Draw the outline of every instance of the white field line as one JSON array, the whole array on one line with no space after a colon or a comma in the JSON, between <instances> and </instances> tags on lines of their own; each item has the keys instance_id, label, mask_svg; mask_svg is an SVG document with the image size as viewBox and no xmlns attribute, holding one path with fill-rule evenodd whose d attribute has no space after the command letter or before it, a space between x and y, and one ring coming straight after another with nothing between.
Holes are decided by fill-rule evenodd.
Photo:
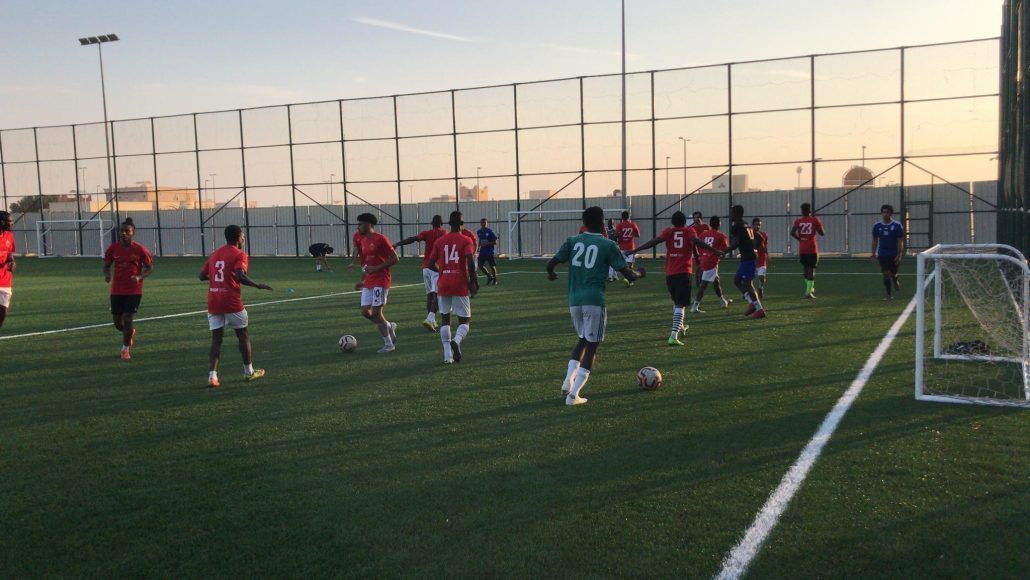
<instances>
[{"instance_id":1,"label":"white field line","mask_svg":"<svg viewBox=\"0 0 1030 580\"><path fill-rule=\"evenodd\" d=\"M743 537L725 558L721 570L716 578L720 580L736 580L744 574L784 512L838 426L842 418L859 395L905 323L915 308L916 302L913 298L872 353L855 379L828 414L814 435L768 499Z\"/></svg>"}]
</instances>

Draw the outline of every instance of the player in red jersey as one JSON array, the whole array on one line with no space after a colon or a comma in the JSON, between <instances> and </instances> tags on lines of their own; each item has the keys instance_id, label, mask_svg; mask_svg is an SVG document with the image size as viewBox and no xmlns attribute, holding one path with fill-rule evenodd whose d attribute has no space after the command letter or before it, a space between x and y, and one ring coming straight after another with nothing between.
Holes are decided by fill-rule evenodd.
<instances>
[{"instance_id":1,"label":"player in red jersey","mask_svg":"<svg viewBox=\"0 0 1030 580\"><path fill-rule=\"evenodd\" d=\"M438 291L442 321L440 336L443 347L445 364L462 361L461 343L470 330L471 310L470 298L478 292L478 282L472 242L463 232L463 214L459 211L452 211L449 217L450 232L439 238L432 250L429 261L429 268L439 272ZM450 323L452 313L458 317L458 325L452 337Z\"/></svg>"},{"instance_id":2,"label":"player in red jersey","mask_svg":"<svg viewBox=\"0 0 1030 580\"><path fill-rule=\"evenodd\" d=\"M824 232L823 226L820 220L812 214L811 204L803 203L801 207L802 217L796 219L790 232L791 236L799 241L799 249L800 261L804 268L804 276L806 289L803 297L811 299L815 298L814 288L815 278L815 269L818 263L818 249L816 235L823 236Z\"/></svg>"},{"instance_id":3,"label":"player in red jersey","mask_svg":"<svg viewBox=\"0 0 1030 580\"><path fill-rule=\"evenodd\" d=\"M684 311L691 302L692 259L696 248L713 250L712 246L698 238L694 229L686 226L687 217L682 211L677 211L671 217L672 227L665 228L659 236L635 249L625 251L627 257L635 252L641 252L663 243L666 245L665 271L667 287L674 304L672 329L668 342L668 346L683 346L680 337L687 327L683 323Z\"/></svg>"},{"instance_id":4,"label":"player in red jersey","mask_svg":"<svg viewBox=\"0 0 1030 580\"><path fill-rule=\"evenodd\" d=\"M388 298L391 281L391 267L399 261L398 255L387 237L375 231L377 219L373 214L365 213L357 217L361 236L359 240L362 269L362 279L355 285L355 289L361 291L361 315L376 325L384 341L384 346L376 352L387 353L395 350L396 333L397 325L385 319L383 310Z\"/></svg>"},{"instance_id":5,"label":"player in red jersey","mask_svg":"<svg viewBox=\"0 0 1030 580\"><path fill-rule=\"evenodd\" d=\"M400 241L394 247L399 247L419 241L424 243L422 270L427 302L427 317L422 324L429 332L436 332L438 328L436 318L438 308L437 289L439 273L429 268L429 258L436 241L448 232L442 228L442 219L440 215L433 215L431 222L432 228Z\"/></svg>"},{"instance_id":6,"label":"player in red jersey","mask_svg":"<svg viewBox=\"0 0 1030 580\"><path fill-rule=\"evenodd\" d=\"M111 311L115 328L121 333L123 343L120 356L121 360L131 360L130 349L133 345L136 332L132 321L141 302L143 291L143 280L153 272L153 258L145 247L134 241L134 225L131 218L126 218L119 231L119 242L110 245L105 251L103 272L106 282L111 283L110 296ZM111 270L114 265L113 277Z\"/></svg>"},{"instance_id":7,"label":"player in red jersey","mask_svg":"<svg viewBox=\"0 0 1030 580\"><path fill-rule=\"evenodd\" d=\"M764 290L766 285L768 260L768 234L761 230L762 226L762 222L761 218L757 217L752 220L752 229L756 236L756 278L758 282L757 293L760 300L764 299Z\"/></svg>"},{"instance_id":8,"label":"player in red jersey","mask_svg":"<svg viewBox=\"0 0 1030 580\"><path fill-rule=\"evenodd\" d=\"M14 253L16 249L13 233L13 221L10 213L6 211L0 211L0 329L3 325L10 303L13 291L13 273L15 269Z\"/></svg>"},{"instance_id":9,"label":"player in red jersey","mask_svg":"<svg viewBox=\"0 0 1030 580\"><path fill-rule=\"evenodd\" d=\"M709 225L704 223L702 211L694 211L692 214L692 223L689 227L694 230L697 237L702 238L704 233L709 230ZM695 276L695 285L700 286L702 270L700 266L700 257L701 253L699 249L695 248L693 257Z\"/></svg>"},{"instance_id":10,"label":"player in red jersey","mask_svg":"<svg viewBox=\"0 0 1030 580\"><path fill-rule=\"evenodd\" d=\"M255 282L248 277L248 256L243 250L245 237L243 229L236 225L229 225L223 230L227 244L214 251L200 270L199 280L209 282L208 301L208 318L212 339L209 357L210 364L208 384L211 388L219 387L218 369L221 345L226 327L233 329L237 337L244 368L245 381L257 380L265 375L265 369L253 369L252 352L248 329L249 318L241 297L241 284L263 290L272 290L271 286Z\"/></svg>"},{"instance_id":11,"label":"player in red jersey","mask_svg":"<svg viewBox=\"0 0 1030 580\"><path fill-rule=\"evenodd\" d=\"M640 230L636 223L631 220L629 211L623 211L621 215L622 221L615 225L615 229L619 248L626 256L627 265L632 269L635 260L635 256L632 252L626 253L635 249L636 244L635 240L640 237ZM623 280L627 286L632 286L633 282L624 278Z\"/></svg>"},{"instance_id":12,"label":"player in red jersey","mask_svg":"<svg viewBox=\"0 0 1030 580\"><path fill-rule=\"evenodd\" d=\"M721 222L719 216L711 216L709 223L709 229L705 231L701 238L706 245L710 246L712 250L701 250L699 264L702 272L696 299L691 308L691 313L705 313L699 308L706 289L709 284L713 284L716 295L720 300L723 309L728 308L730 301L724 297L719 277L718 268L722 256L721 252L727 248L729 244L728 236L720 231Z\"/></svg>"}]
</instances>

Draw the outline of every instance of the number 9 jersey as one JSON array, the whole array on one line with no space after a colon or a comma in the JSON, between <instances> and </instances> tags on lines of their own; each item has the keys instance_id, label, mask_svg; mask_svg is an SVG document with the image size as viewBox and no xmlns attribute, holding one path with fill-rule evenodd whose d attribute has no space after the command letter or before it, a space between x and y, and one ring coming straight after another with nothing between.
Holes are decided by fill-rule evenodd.
<instances>
[{"instance_id":1,"label":"number 9 jersey","mask_svg":"<svg viewBox=\"0 0 1030 580\"><path fill-rule=\"evenodd\" d=\"M568 289L570 306L581 306L585 305L602 306L606 305L605 287L608 277L608 268L618 271L626 267L627 263L617 244L601 234L588 232L567 238L553 258L562 263L568 262Z\"/></svg>"},{"instance_id":2,"label":"number 9 jersey","mask_svg":"<svg viewBox=\"0 0 1030 580\"><path fill-rule=\"evenodd\" d=\"M237 313L244 310L239 283L235 274L237 269L247 272L248 268L248 255L233 244L228 244L216 250L208 259L204 266L203 271L207 273L209 283L208 304L208 314L224 314Z\"/></svg>"}]
</instances>

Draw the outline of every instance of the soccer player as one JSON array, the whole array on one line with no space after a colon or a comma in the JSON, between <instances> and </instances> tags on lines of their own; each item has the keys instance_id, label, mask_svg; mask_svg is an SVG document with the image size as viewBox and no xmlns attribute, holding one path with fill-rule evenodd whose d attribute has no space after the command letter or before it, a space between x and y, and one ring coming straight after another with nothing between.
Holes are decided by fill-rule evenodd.
<instances>
[{"instance_id":1,"label":"soccer player","mask_svg":"<svg viewBox=\"0 0 1030 580\"><path fill-rule=\"evenodd\" d=\"M722 256L721 252L728 247L729 241L726 235L720 231L721 221L718 216L712 216L709 221L708 229L703 232L701 239L712 250L700 249L699 268L702 270L696 300L691 306L690 313L705 313L699 308L708 285L713 284L715 293L720 300L723 309L728 308L730 301L724 297L718 271L718 267Z\"/></svg>"},{"instance_id":2,"label":"soccer player","mask_svg":"<svg viewBox=\"0 0 1030 580\"><path fill-rule=\"evenodd\" d=\"M709 225L704 223L702 211L694 211L692 214L692 223L689 227L694 230L697 237L702 238L704 233L709 230ZM700 287L701 281L701 276L703 271L700 265L700 260L701 254L700 250L695 249L693 258L695 274L695 284Z\"/></svg>"},{"instance_id":3,"label":"soccer player","mask_svg":"<svg viewBox=\"0 0 1030 580\"><path fill-rule=\"evenodd\" d=\"M791 236L799 241L799 247L800 261L804 268L804 277L806 287L804 298L814 299L815 270L818 263L818 249L816 235L823 236L824 232L823 226L820 220L812 214L811 204L806 202L801 205L802 216L796 219L790 232Z\"/></svg>"},{"instance_id":4,"label":"soccer player","mask_svg":"<svg viewBox=\"0 0 1030 580\"><path fill-rule=\"evenodd\" d=\"M765 318L766 314L753 285L756 272L755 234L751 228L744 219L744 208L740 205L734 205L731 211L731 237L732 245L722 251L724 255L738 249L740 253L740 263L734 279L734 283L749 304L749 308L745 311L745 315L755 319Z\"/></svg>"},{"instance_id":5,"label":"soccer player","mask_svg":"<svg viewBox=\"0 0 1030 580\"><path fill-rule=\"evenodd\" d=\"M13 221L10 213L6 211L0 211L0 329L3 326L13 293L13 274L15 267L14 253L16 249L13 233Z\"/></svg>"},{"instance_id":6,"label":"soccer player","mask_svg":"<svg viewBox=\"0 0 1030 580\"><path fill-rule=\"evenodd\" d=\"M681 346L685 344L678 339L687 328L683 323L684 311L691 303L692 260L696 247L714 249L710 245L698 238L694 229L686 227L687 218L683 212L677 211L671 217L672 227L665 228L658 237L645 243L634 250L629 250L625 253L641 252L663 243L666 245L665 271L667 287L674 304L672 329L668 342L668 346Z\"/></svg>"},{"instance_id":7,"label":"soccer player","mask_svg":"<svg viewBox=\"0 0 1030 580\"><path fill-rule=\"evenodd\" d=\"M134 241L134 225L130 217L119 228L119 242L110 245L105 251L103 271L106 282L111 284L110 295L111 311L115 328L122 334L121 360L131 360L130 349L133 345L136 332L133 323L133 319L139 308L143 292L143 280L153 273L153 258L145 247ZM112 277L112 264L115 272Z\"/></svg>"},{"instance_id":8,"label":"soccer player","mask_svg":"<svg viewBox=\"0 0 1030 580\"><path fill-rule=\"evenodd\" d=\"M431 221L432 228L423 231L415 235L400 241L394 247L400 247L418 241L424 242L422 270L427 302L426 301L427 316L422 324L429 332L436 332L438 328L436 317L438 310L438 299L437 290L439 273L429 268L429 258L435 243L438 239L447 233L442 227L442 216L434 215Z\"/></svg>"},{"instance_id":9,"label":"soccer player","mask_svg":"<svg viewBox=\"0 0 1030 580\"><path fill-rule=\"evenodd\" d=\"M487 285L497 285L497 269L495 255L496 246L498 238L492 229L488 227L488 221L485 217L480 220L480 229L476 232L479 248L478 267L487 277Z\"/></svg>"},{"instance_id":10,"label":"soccer player","mask_svg":"<svg viewBox=\"0 0 1030 580\"><path fill-rule=\"evenodd\" d=\"M636 239L640 237L640 230L636 223L630 219L630 213L624 210L621 215L622 220L615 226L619 249L626 255L626 261L631 267L634 263L635 259L635 255L631 253L626 254L627 251L635 249ZM629 287L633 284L632 280L628 279L623 280Z\"/></svg>"},{"instance_id":11,"label":"soccer player","mask_svg":"<svg viewBox=\"0 0 1030 580\"><path fill-rule=\"evenodd\" d=\"M756 269L757 291L759 299L764 299L764 290L766 286L767 269L768 261L768 234L762 230L762 219L756 216L752 221L752 229L756 235Z\"/></svg>"},{"instance_id":12,"label":"soccer player","mask_svg":"<svg viewBox=\"0 0 1030 580\"><path fill-rule=\"evenodd\" d=\"M332 272L332 270L327 261L327 255L333 253L334 249L326 243L320 243L322 242L309 245L309 252L315 259L315 272L323 272L323 266L325 270Z\"/></svg>"},{"instance_id":13,"label":"soccer player","mask_svg":"<svg viewBox=\"0 0 1030 580\"><path fill-rule=\"evenodd\" d=\"M440 336L443 347L445 365L462 361L461 344L470 330L471 310L470 297L475 295L478 290L478 283L472 241L462 234L463 216L460 211L452 211L449 217L450 232L442 236L434 245L430 255L429 268L439 272L439 298L442 321ZM458 325L452 337L450 323L452 313L458 317Z\"/></svg>"},{"instance_id":14,"label":"soccer player","mask_svg":"<svg viewBox=\"0 0 1030 580\"><path fill-rule=\"evenodd\" d=\"M611 240L617 242L618 240L613 218L609 218L607 221L606 230L606 237ZM609 268L608 282L612 282L617 280L617 275L614 269ZM585 226L581 226L580 233L584 233L586 231Z\"/></svg>"},{"instance_id":15,"label":"soccer player","mask_svg":"<svg viewBox=\"0 0 1030 580\"><path fill-rule=\"evenodd\" d=\"M546 265L548 280L557 280L555 269L559 263L569 262L568 287L570 314L579 339L572 352L561 391L567 405L571 406L586 403L587 399L579 396L589 377L599 346L603 339L607 319L605 305L605 290L607 269L611 267L617 269L631 282L646 275L643 270L637 272L628 265L617 245L603 236L604 214L602 208L594 206L583 211L583 222L589 231L568 238Z\"/></svg>"},{"instance_id":16,"label":"soccer player","mask_svg":"<svg viewBox=\"0 0 1030 580\"><path fill-rule=\"evenodd\" d=\"M225 327L233 329L237 337L244 368L244 377L247 382L259 379L265 375L265 370L253 368L252 349L248 333L249 317L242 300L241 285L272 291L272 286L255 282L248 277L249 256L243 251L245 236L243 229L236 225L229 225L223 230L227 244L214 251L205 263L199 274L200 281L209 281L208 304L208 318L212 339L209 356L210 364L208 386L217 389L220 385L218 374L220 353Z\"/></svg>"},{"instance_id":17,"label":"soccer player","mask_svg":"<svg viewBox=\"0 0 1030 580\"><path fill-rule=\"evenodd\" d=\"M376 325L384 341L384 346L376 352L381 354L395 351L395 346L397 325L385 319L383 310L387 300L391 282L391 267L399 261L398 255L386 236L374 230L378 220L373 214L363 213L357 217L360 236L360 252L362 267L362 278L355 286L355 290L361 290L361 315Z\"/></svg>"},{"instance_id":18,"label":"soccer player","mask_svg":"<svg viewBox=\"0 0 1030 580\"><path fill-rule=\"evenodd\" d=\"M893 289L900 289L900 281L898 277L898 267L904 252L904 242L905 234L903 226L893 219L894 208L890 205L886 204L881 207L882 220L874 225L872 230L873 242L872 248L873 259L878 260L883 277L883 283L886 293L884 300L893 300Z\"/></svg>"}]
</instances>

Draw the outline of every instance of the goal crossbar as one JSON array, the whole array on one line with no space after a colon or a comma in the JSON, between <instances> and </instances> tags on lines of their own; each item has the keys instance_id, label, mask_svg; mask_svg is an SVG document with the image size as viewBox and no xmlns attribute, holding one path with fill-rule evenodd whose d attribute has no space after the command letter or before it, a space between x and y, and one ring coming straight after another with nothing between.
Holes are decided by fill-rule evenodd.
<instances>
[{"instance_id":1,"label":"goal crossbar","mask_svg":"<svg viewBox=\"0 0 1030 580\"><path fill-rule=\"evenodd\" d=\"M582 215L584 209L566 209L562 210L516 210L508 212L507 258L511 260L523 256L521 245L522 238L521 232L517 231L525 218L529 216L540 216L544 218L552 215L556 217ZM601 208L605 215L612 214L618 215L627 210L623 208ZM538 256L543 254L537 253L532 255Z\"/></svg>"},{"instance_id":2,"label":"goal crossbar","mask_svg":"<svg viewBox=\"0 0 1030 580\"><path fill-rule=\"evenodd\" d=\"M81 257L98 257L103 256L105 233L103 218L79 219L38 220L35 224L37 257L48 257L74 256Z\"/></svg>"}]
</instances>

